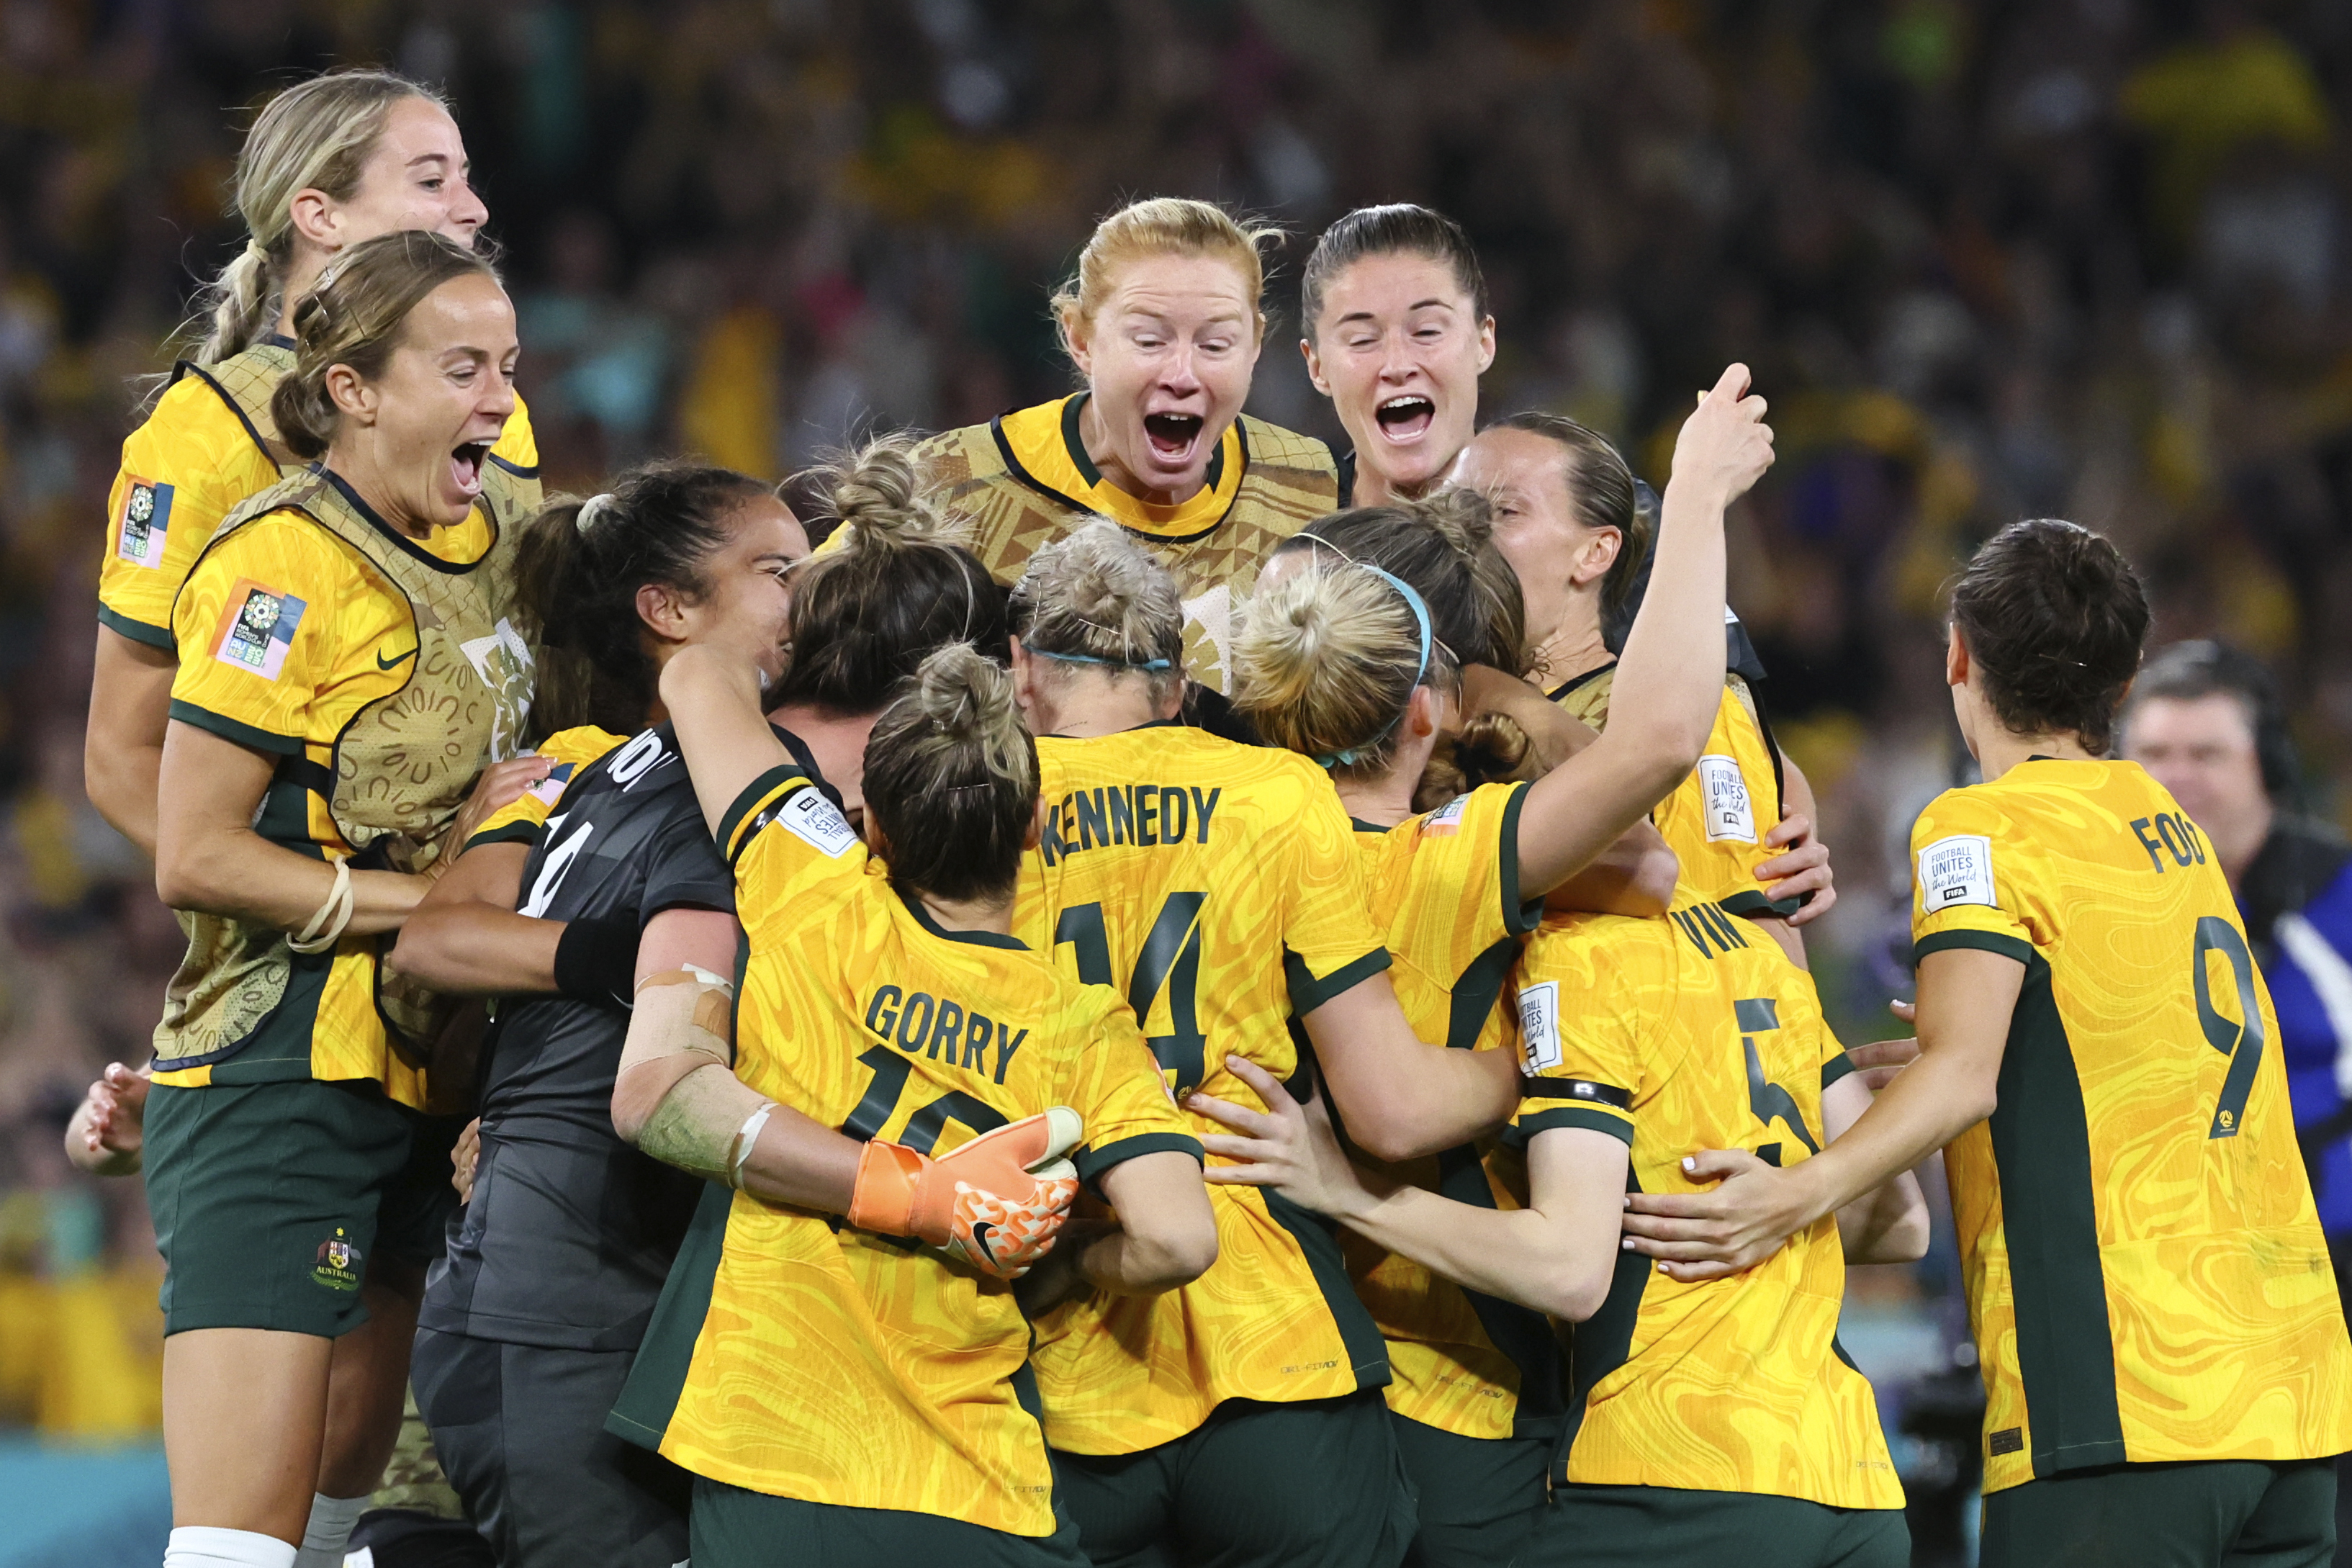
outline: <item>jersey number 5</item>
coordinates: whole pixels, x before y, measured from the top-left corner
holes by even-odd
[[[1164,989],[1168,995],[1170,1035],[1150,1037],[1148,1042],[1161,1068],[1175,1074],[1173,1091],[1180,1097],[1198,1086],[1205,1075],[1205,1037],[1198,1026],[1196,998],[1201,951],[1200,917],[1206,898],[1203,892],[1172,892],[1166,898],[1139,952],[1126,994],[1139,1024],[1149,1017],[1154,1001]],[[1079,979],[1086,984],[1115,985],[1101,903],[1069,906],[1058,917],[1055,936],[1055,947],[1067,943],[1075,946]]]
[[[2245,1106],[2258,1071],[2264,1038],[2251,954],[2237,929],[2221,916],[2205,916],[2198,921],[2192,952],[2192,971],[2196,1005],[2203,1035],[2213,1048],[2231,1058],[2208,1139],[2235,1137],[2242,1125]],[[2218,952],[2227,959],[2234,979],[2242,1025],[2218,1013],[2212,1002],[2208,955]]]

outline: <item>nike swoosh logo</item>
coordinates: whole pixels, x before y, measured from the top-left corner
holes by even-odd
[[[415,655],[418,649],[413,648],[397,658],[386,660],[382,654],[377,654],[377,662],[380,669],[387,671],[392,670]]]
[[[992,1222],[980,1221],[974,1224],[971,1230],[971,1244],[992,1267],[998,1265],[998,1260],[988,1240],[990,1235],[998,1228]]]

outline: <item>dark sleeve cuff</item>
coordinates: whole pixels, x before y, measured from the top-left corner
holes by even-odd
[[[780,763],[756,777],[726,810],[713,836],[717,847],[731,868],[739,856],[743,843],[747,843],[751,834],[746,830],[747,821],[779,796],[786,785],[809,779],[805,771],[795,763]]]
[[[1286,946],[1284,953],[1285,973],[1293,1015],[1302,1017],[1370,977],[1391,967],[1391,959],[1385,947],[1376,949],[1319,979],[1314,976],[1304,960]]]
[[[1579,1128],[1605,1133],[1624,1142],[1630,1148],[1633,1142],[1633,1125],[1622,1118],[1584,1106],[1559,1106],[1522,1115],[1517,1121],[1503,1129],[1503,1141],[1509,1145],[1522,1149],[1538,1132],[1558,1129]]]
[[[300,738],[276,734],[215,713],[175,698],[169,703],[168,718],[207,731],[237,744],[271,754],[295,756],[303,753],[306,744]]]
[[[1832,1085],[1859,1069],[1849,1055],[1843,1051],[1822,1064],[1821,1075],[1821,1088],[1824,1092]]]
[[[170,629],[133,620],[102,605],[98,608],[97,616],[100,625],[132,641],[167,651],[175,649],[175,640]]]
[[[1501,919],[1505,932],[1520,936],[1536,931],[1545,914],[1544,899],[1522,900],[1519,863],[1519,819],[1529,785],[1523,783],[1515,785],[1504,810],[1498,853],[1501,893]]]
[[[1969,949],[1990,952],[2011,959],[2031,969],[2040,957],[2030,942],[2006,933],[1970,930],[1953,930],[1935,933],[1915,942],[1911,956],[1914,965],[1931,952],[1958,949]]]
[[[465,847],[468,849],[500,844],[519,844],[528,847],[536,847],[544,835],[544,825],[525,820],[519,820],[479,831],[467,839]]]
[[[1204,1152],[1199,1141],[1192,1135],[1170,1132],[1137,1134],[1097,1148],[1081,1147],[1072,1157],[1082,1184],[1097,1197],[1104,1197],[1097,1184],[1101,1176],[1117,1165],[1141,1155],[1168,1152],[1186,1153],[1204,1164]]]
[[[1718,901],[1717,907],[1731,915],[1751,919],[1762,916],[1775,916],[1785,919],[1793,915],[1802,909],[1810,900],[1811,894],[1780,900],[1769,900],[1758,889],[1748,889],[1735,893]]]

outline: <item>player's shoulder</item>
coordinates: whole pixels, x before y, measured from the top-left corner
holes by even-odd
[[[258,511],[205,549],[191,574],[191,582],[204,578],[260,577],[274,580],[285,592],[306,591],[316,599],[363,578],[365,567],[355,551],[293,504],[261,504]]]
[[[1320,438],[1291,430],[1244,413],[1238,416],[1253,465],[1303,469],[1329,478],[1336,488],[1339,461],[1328,444]]]
[[[243,456],[275,474],[277,466],[268,460],[237,409],[214,384],[200,374],[181,374],[164,391],[126,441],[125,455],[131,462],[164,471],[144,476],[176,482],[210,479],[212,468]],[[202,465],[200,471],[183,470],[182,464]]]

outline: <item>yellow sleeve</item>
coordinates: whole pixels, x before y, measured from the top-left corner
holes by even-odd
[[[518,843],[535,846],[542,837],[545,824],[556,808],[569,782],[622,742],[624,738],[590,725],[556,732],[541,742],[535,752],[556,762],[549,774],[506,805],[492,813],[467,840],[467,848],[495,843]]]
[[[250,522],[201,559],[174,605],[173,626],[180,654],[169,715],[259,751],[298,755],[311,737],[308,721],[312,703],[341,673],[345,652],[337,635],[335,610],[359,584],[359,564],[335,541],[298,514],[277,514]]]
[[[1798,904],[1768,900],[1754,875],[1754,868],[1781,852],[1766,845],[1763,838],[1783,816],[1775,752],[1738,678],[1727,675],[1706,750],[1691,774],[1653,813],[1654,823],[1681,860],[1680,881],[1728,913],[1744,916],[1794,914]]]
[[[1612,921],[1608,926],[1539,934],[1527,952],[1518,994],[1526,1076],[1520,1102],[1504,1136],[1520,1147],[1542,1130],[1575,1127],[1601,1131],[1633,1144],[1635,1101],[1645,1081],[1641,1047],[1642,999],[1628,976],[1633,969],[1650,967],[1630,943],[1610,941],[1605,931],[1647,934],[1642,922]]]
[[[1369,896],[1348,813],[1326,780],[1307,781],[1290,837],[1290,874],[1282,883],[1289,891],[1283,926],[1285,970],[1294,1013],[1304,1016],[1391,964],[1390,956],[1369,910]]]
[[[1912,830],[1914,961],[1936,951],[1964,946],[1999,952],[2030,965],[2048,933],[2037,930],[2040,901],[2035,896],[2039,860],[2030,845],[2009,836],[2006,815],[1977,787],[1948,790],[1921,813]]]
[[[755,936],[782,921],[814,918],[820,909],[839,907],[836,902],[794,896],[815,881],[830,882],[845,893],[863,875],[868,858],[864,845],[841,812],[801,767],[789,763],[775,766],[746,786],[721,818],[713,838],[736,874],[739,921]]]
[[[1072,1156],[1081,1180],[1099,1195],[1098,1180],[1104,1173],[1128,1159],[1152,1152],[1180,1152],[1202,1161],[1204,1152],[1197,1137],[1175,1106],[1163,1074],[1129,1008],[1107,987],[1088,986],[1085,992],[1099,1000],[1101,1012],[1095,1040],[1083,1057],[1085,1076],[1076,1108],[1086,1121],[1086,1142]]]
[[[168,388],[146,420],[127,437],[108,504],[109,535],[100,574],[100,623],[137,642],[167,649],[173,646],[172,605],[192,564],[226,514],[245,499],[278,482],[281,475],[234,409],[205,380],[189,374]]]
[[[535,477],[540,465],[540,457],[529,412],[520,395],[517,393],[515,405],[498,442],[493,445],[490,455],[524,477]]]

